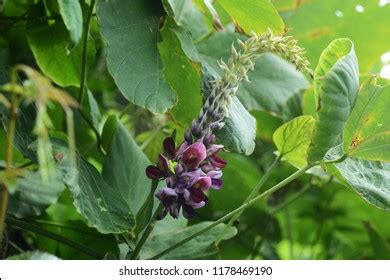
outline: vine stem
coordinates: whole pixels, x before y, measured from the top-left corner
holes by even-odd
[[[87,17],[84,28],[83,45],[82,55],[81,74],[80,82],[79,97],[80,108],[82,108],[83,101],[84,99],[85,91],[87,76],[87,60],[88,42],[88,38],[93,11],[95,4],[96,0],[91,0],[90,6],[88,12]]]
[[[5,157],[5,161],[6,171],[11,170],[13,163],[13,146],[15,134],[17,114],[17,102],[15,94],[16,81],[17,77],[17,69],[13,68],[11,71],[11,98],[7,128],[7,133]],[[2,243],[6,214],[8,206],[9,195],[8,190],[6,185],[0,185],[1,190],[0,191],[0,244]]]
[[[280,155],[276,157],[276,158],[271,165],[266,171],[255,187],[252,190],[243,203],[247,203],[249,201],[258,194],[261,189],[270,176],[275,167],[277,166],[283,156]],[[241,212],[239,212],[231,218],[227,224],[227,226],[231,226],[240,216],[243,212],[242,210]],[[224,233],[226,229],[222,231],[222,232],[217,239],[216,244],[217,246],[223,239]]]
[[[23,221],[9,217],[7,217],[6,222],[11,226],[15,227],[35,233],[46,237],[59,242],[83,253],[94,258],[103,259],[104,255],[92,249],[85,246],[85,245],[81,244],[50,231],[48,231],[33,224]]]
[[[130,258],[130,259],[134,260],[137,259],[141,249],[153,230],[157,221],[157,219],[156,219],[158,215],[161,211],[164,205],[160,204],[152,216],[149,223],[147,227],[144,231],[132,254]]]
[[[194,238],[208,231],[218,225],[226,221],[234,216],[239,213],[252,206],[262,198],[266,196],[275,192],[294,180],[299,177],[316,164],[310,164],[300,169],[282,181],[260,194],[255,197],[229,213],[217,220],[212,223],[204,228],[185,238],[173,245],[169,247],[160,253],[152,257],[151,260],[158,259],[167,254],[173,250],[179,247],[188,242]]]

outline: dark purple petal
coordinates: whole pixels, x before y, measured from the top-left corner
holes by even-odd
[[[188,205],[183,205],[183,216],[187,219],[192,219],[195,215],[196,213],[192,206]]]
[[[215,154],[209,157],[209,158],[212,165],[218,168],[224,168],[226,166],[227,162],[223,159]]]
[[[176,153],[175,148],[175,142],[172,137],[169,137],[165,139],[163,143],[164,150],[169,158],[171,159],[174,158]]]
[[[203,143],[199,142],[195,142],[195,143],[189,146],[183,153],[183,161],[188,168],[193,169],[199,166],[199,165],[202,161],[206,159],[206,148]]]
[[[164,155],[160,154],[158,160],[158,165],[157,163],[158,168],[160,168],[164,173],[164,177],[166,177],[170,176],[171,172],[170,169],[170,165],[169,161]]]
[[[163,176],[164,178],[164,172],[159,168],[155,166],[151,165],[149,165],[146,169],[146,175],[149,179],[153,179],[153,180],[162,178]]]
[[[221,188],[222,188],[223,184],[222,180],[220,179],[211,179],[212,182],[211,187],[212,188],[218,190]]]
[[[204,194],[202,190],[198,189],[191,189],[191,196],[192,200],[196,203],[199,203],[205,201],[207,198]]]

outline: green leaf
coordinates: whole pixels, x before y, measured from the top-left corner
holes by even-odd
[[[378,231],[378,230],[373,227],[369,222],[364,222],[364,225],[369,237],[370,241],[374,254],[374,259],[382,260],[390,258],[390,248],[387,242],[386,241]]]
[[[383,28],[388,22],[390,15],[390,5],[379,5],[379,1],[360,1],[348,0],[344,1],[336,0],[312,0],[310,1],[294,1],[296,4],[286,11],[285,21],[287,26],[292,29],[291,34],[298,39],[301,46],[305,48],[307,56],[312,65],[315,65],[323,49],[333,40],[340,37],[348,37],[354,42],[359,60],[360,70],[363,74],[372,71],[378,71],[374,67],[380,60],[381,55],[389,50],[390,38],[390,30],[387,28]],[[364,8],[364,12],[357,12],[356,7],[359,5]],[[375,30],[375,32],[370,32],[370,30]]]
[[[159,4],[153,1],[137,0],[130,2],[126,0],[109,1],[99,0],[97,7],[97,12],[101,33],[107,44],[107,56],[108,70],[113,77],[119,89],[126,98],[133,103],[151,111],[161,113],[166,111],[174,105],[176,98],[175,94],[169,85],[164,81],[164,68],[159,54],[157,45],[159,40],[159,24],[161,13]]]
[[[303,115],[303,92],[301,91],[297,93],[288,98],[282,111],[282,113],[283,121],[286,122],[293,119],[294,118]]]
[[[169,17],[161,31],[163,41],[158,44],[158,46],[162,61],[165,66],[164,73],[166,81],[174,89],[178,96],[178,101],[176,106],[170,111],[176,121],[186,125],[190,125],[193,119],[196,118],[202,105],[202,97],[200,91],[200,65],[190,62],[181,48],[181,44],[173,28],[177,27]],[[184,75],[180,75],[180,73],[187,73]]]
[[[72,42],[76,45],[81,40],[83,31],[83,22],[82,11],[81,6],[79,1],[71,0],[59,0],[58,3],[61,16],[66,27],[69,32]]]
[[[382,87],[377,85],[376,78],[374,77],[366,81],[359,93],[356,104],[346,124],[344,131],[344,151],[350,156],[367,160],[386,161],[390,161],[390,115],[388,109],[390,102],[390,85]]]
[[[54,82],[63,87],[70,86],[74,86],[78,87],[80,83],[82,56],[82,44],[80,44],[70,50],[70,43],[68,40],[67,31],[64,25],[57,20],[56,23],[49,25],[44,25],[31,29],[27,33],[28,42],[38,65],[44,74],[51,78]],[[95,47],[91,38],[88,43],[88,63],[91,64],[95,56]]]
[[[43,252],[37,251],[28,251],[30,252],[25,252],[21,254],[8,257],[7,260],[59,260],[59,258],[54,255]]]
[[[294,66],[290,64],[281,58],[268,52],[256,60],[255,70],[249,73],[248,75],[250,82],[241,82],[238,93],[238,97],[245,107],[250,111],[255,110],[265,111],[282,118],[287,101],[300,91],[306,89],[309,84],[304,75],[296,70]]]
[[[87,112],[87,114],[92,122],[94,127],[99,131],[99,125],[101,118],[101,114],[98,103],[97,102],[92,92],[88,89],[87,90],[86,98],[84,98],[83,111]]]
[[[121,196],[122,200],[126,203],[133,214],[137,216],[151,191],[151,180],[146,177],[145,172],[146,168],[150,163],[145,155],[133,139],[127,130],[118,119],[116,119],[117,125],[111,144],[104,161],[102,173],[103,178],[110,186],[114,192]],[[144,221],[136,221],[137,226],[143,227],[149,220]]]
[[[234,21],[248,34],[252,31],[259,33],[263,33],[269,28],[276,33],[282,33],[285,27],[283,21],[277,12],[274,6],[267,0],[218,0],[218,2],[231,16]]]
[[[65,187],[60,177],[54,178],[47,182],[43,181],[39,172],[29,172],[22,178],[18,179],[15,187],[10,194],[10,198],[8,210],[8,213],[18,218],[22,218],[38,216],[48,207],[57,201],[62,192],[64,191]]]
[[[273,140],[277,148],[281,155],[285,158],[293,165],[299,168],[304,167],[307,163],[307,155],[309,146],[311,142],[312,135],[315,123],[315,119],[310,116],[300,116],[284,124],[276,130],[273,136]]]
[[[255,147],[256,129],[256,120],[245,108],[238,99],[237,97],[233,97],[231,103],[228,107],[228,115],[225,119],[225,125],[221,130],[216,131],[216,135],[218,142],[224,145],[227,150],[234,152],[243,153],[249,155],[253,153]]]
[[[168,15],[172,17],[178,25],[183,27],[190,32],[191,36],[194,40],[200,40],[207,34],[213,31],[212,22],[208,20],[206,16],[198,9],[192,0],[162,0],[163,3]]]
[[[388,183],[390,180],[390,163],[387,163],[375,161],[370,161],[347,157],[344,161],[333,165],[328,165],[329,170],[333,175],[340,176],[344,179],[343,181],[360,195],[364,199],[368,202],[384,210],[390,211],[390,187]],[[326,156],[326,160],[334,160],[340,158],[342,155],[342,145],[339,145],[329,151]],[[336,166],[336,170],[332,168]]]
[[[75,206],[78,212],[87,219],[89,226],[94,227],[101,233],[121,233],[130,232],[135,226],[135,218],[128,204],[117,190],[107,184],[94,166],[83,160],[79,160],[79,184],[69,185],[69,189],[72,194]]]
[[[232,227],[227,228],[225,224],[220,224],[203,234],[196,237],[182,246],[174,250],[161,258],[164,259],[209,259],[218,254],[218,248],[214,243],[221,233],[225,230],[224,239],[232,238],[236,233],[236,229]],[[173,245],[177,242],[189,236],[195,232],[209,225],[211,222],[202,222],[202,223],[187,227],[177,228],[168,227],[164,230],[154,230],[144,245],[140,253],[141,259],[146,259],[152,257]],[[165,220],[157,223],[165,223]]]
[[[324,50],[314,74],[315,92],[317,99],[317,119],[313,137],[307,161],[312,162],[322,160],[327,151],[338,144],[341,140],[343,130],[346,122],[355,103],[359,84],[358,67],[357,59],[354,50],[353,43],[348,39],[336,39]]]

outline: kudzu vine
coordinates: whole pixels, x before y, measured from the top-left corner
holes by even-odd
[[[199,35],[184,21],[186,10],[180,11],[169,1],[163,1],[163,14],[158,16],[148,8],[149,3],[138,1],[130,4],[125,0],[111,2],[91,0],[89,5],[75,6],[75,17],[84,9],[83,18],[73,18],[75,26],[81,22],[80,30],[73,30],[65,19],[70,13],[53,12],[51,8],[39,3],[21,16],[0,18],[9,23],[4,27],[11,30],[18,21],[44,25],[28,34],[28,42],[37,65],[17,64],[11,67],[5,83],[0,86],[0,107],[5,135],[4,160],[0,167],[0,243],[7,244],[0,249],[2,257],[8,256],[8,243],[17,251],[24,251],[7,235],[16,229],[52,239],[92,258],[153,259],[180,258],[180,247],[194,246],[194,258],[202,258],[236,233],[236,226],[245,210],[256,207],[262,199],[273,196],[302,176],[310,177],[310,182],[268,213],[285,208],[310,188],[316,179],[319,186],[335,181],[352,189],[365,200],[383,210],[390,210],[389,192],[386,179],[390,178],[388,160],[388,115],[384,105],[390,102],[388,81],[374,76],[360,82],[358,62],[353,42],[345,38],[333,40],[322,53],[317,66],[312,70],[305,51],[294,37],[289,35],[275,9],[274,25],[257,27],[261,22],[248,27],[238,13],[233,16],[230,6],[224,6],[226,15],[220,16],[212,1],[205,1],[203,14],[210,13],[212,30]],[[245,100],[242,87],[251,84],[262,70],[265,74],[270,60],[280,72],[261,77],[271,85],[271,94],[278,95],[282,90],[275,85],[286,75],[304,81],[305,85],[277,106],[288,107],[289,112],[266,112],[282,120],[266,141],[274,143],[269,162],[263,166],[262,175],[235,208],[224,213],[216,212],[212,222],[203,222],[202,211],[221,195],[229,182],[226,177],[232,153],[251,153],[244,142],[256,141],[256,119],[246,110],[249,102],[259,102],[254,96],[263,92],[250,88],[251,99]],[[61,230],[51,231],[50,227],[79,230],[53,220],[63,209],[92,235],[109,239],[121,252],[100,251],[100,245],[88,245],[61,234]],[[46,30],[61,51],[49,60],[42,54],[41,35]],[[202,44],[216,34],[221,36],[221,45],[229,46],[228,51],[218,49],[218,60],[211,57]],[[99,58],[95,72],[88,69],[97,44],[90,39],[100,35],[103,40],[97,54]],[[270,184],[270,179],[285,162],[297,169]],[[93,91],[105,84],[103,92],[111,96],[112,100],[95,99]],[[57,74],[63,61],[65,69],[70,64],[75,67],[64,75]],[[194,88],[199,89],[199,97],[188,94]],[[111,78],[110,82],[100,81],[100,76]],[[311,110],[301,111],[305,101]],[[144,117],[147,129],[138,123]],[[168,71],[176,71],[177,77],[170,76]],[[196,8],[192,17],[200,17]],[[261,166],[252,161],[253,169]],[[271,108],[262,104],[264,112]],[[191,226],[181,226],[189,220]],[[231,23],[225,24],[227,14]],[[245,175],[246,170],[235,170]],[[233,131],[239,135],[228,135]]]

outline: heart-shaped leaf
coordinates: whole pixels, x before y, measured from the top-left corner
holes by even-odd
[[[109,1],[99,0],[97,7],[97,14],[101,33],[107,44],[107,53],[108,70],[113,77],[119,89],[126,98],[133,103],[151,111],[161,113],[166,111],[174,105],[176,98],[175,94],[169,85],[165,82],[163,73],[164,67],[161,60],[158,49],[160,16],[162,15],[162,9],[161,4],[155,1],[136,0],[130,1],[125,0]]]

